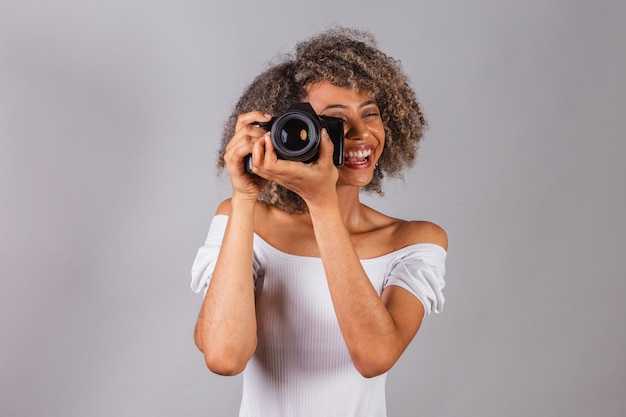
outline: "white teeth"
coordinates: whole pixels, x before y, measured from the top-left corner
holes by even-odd
[[[344,156],[346,158],[365,158],[371,155],[371,149],[365,149],[367,150],[350,151],[345,153]]]

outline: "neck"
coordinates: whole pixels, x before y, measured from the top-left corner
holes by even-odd
[[[337,186],[337,192],[340,210],[344,223],[348,229],[354,231],[359,230],[364,220],[364,207],[360,201],[359,187],[351,186]]]

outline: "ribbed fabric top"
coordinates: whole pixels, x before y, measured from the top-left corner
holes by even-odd
[[[245,369],[240,417],[386,417],[385,392],[386,375],[365,379],[354,368],[338,325],[320,258],[298,256],[279,251],[255,234],[254,241],[254,267],[258,336],[257,350]],[[408,290],[421,300],[427,313],[441,311],[444,301],[443,293],[446,251],[437,244],[416,244],[379,257],[360,260],[376,291],[380,294],[386,285],[398,285]],[[206,292],[216,261],[228,218],[221,215],[214,217],[205,243],[199,250],[192,268],[192,289],[196,292]]]

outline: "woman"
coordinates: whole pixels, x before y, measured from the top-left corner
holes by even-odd
[[[442,311],[447,236],[441,227],[426,221],[407,221],[389,217],[359,202],[360,190],[382,193],[381,180],[385,175],[396,176],[413,163],[426,121],[399,63],[379,51],[369,34],[344,28],[323,32],[297,45],[296,54],[262,72],[249,86],[235,107],[224,133],[218,166],[227,168],[232,184],[232,196],[218,207],[205,244],[200,248],[192,269],[192,289],[206,292],[195,330],[195,342],[204,355],[208,369],[220,375],[234,375],[244,371],[244,385],[240,416],[385,416],[385,376],[414,337],[425,314]],[[294,102],[309,102],[318,115],[338,117],[344,122],[344,163],[336,167],[333,162],[334,144],[323,130],[317,161],[305,163],[279,158],[267,131],[257,125],[281,114]],[[244,160],[251,154],[251,174],[244,167]]]

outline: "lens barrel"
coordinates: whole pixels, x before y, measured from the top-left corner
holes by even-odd
[[[297,110],[292,110],[277,118],[272,125],[271,134],[274,147],[278,155],[284,159],[303,162],[309,162],[315,159],[318,154],[319,148],[321,125],[318,119],[305,112]]]

